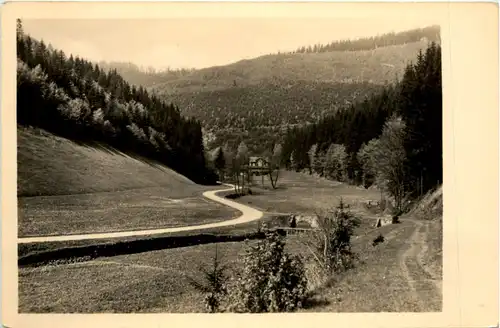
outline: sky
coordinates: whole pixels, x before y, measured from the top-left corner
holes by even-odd
[[[94,61],[108,61],[131,62],[139,66],[158,69],[173,68],[201,68],[226,64],[271,53],[293,50],[299,47],[320,43],[325,44],[333,41],[374,36],[390,32],[397,32],[436,24],[419,14],[420,17],[402,20],[372,19],[293,18],[202,18],[144,19],[65,19],[23,20],[24,31],[37,39],[42,39],[57,49]]]

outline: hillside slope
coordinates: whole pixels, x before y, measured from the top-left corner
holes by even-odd
[[[176,78],[153,87],[154,92],[182,108],[181,113],[201,121],[206,131],[212,133],[215,138],[207,147],[216,147],[228,143],[234,150],[238,143],[244,140],[253,154],[260,154],[270,150],[276,142],[282,141],[284,134],[284,127],[312,123],[354,103],[360,103],[368,96],[379,91],[383,86],[396,81],[404,75],[404,69],[409,62],[416,60],[419,51],[426,48],[428,42],[422,41],[361,51],[341,51],[310,53],[296,53],[269,55],[220,67],[214,67],[181,74]]]
[[[327,83],[303,81],[277,81],[273,83],[263,83],[251,86],[228,88],[223,90],[192,93],[171,96],[170,99],[182,108],[181,113],[187,116],[193,116],[200,120],[204,126],[214,129],[231,128],[245,129],[259,127],[289,125],[309,123],[313,123],[326,115],[330,114],[343,107],[364,99],[367,96],[382,89],[380,86],[367,83]]]
[[[273,149],[273,144],[285,136],[287,127],[313,123],[326,116],[334,113],[339,109],[357,102],[374,93],[381,90],[381,86],[367,83],[326,83],[307,81],[276,81],[243,87],[236,87],[220,90],[171,95],[169,99],[180,106],[182,115],[194,117],[202,123],[207,132],[212,133],[214,138],[205,145],[209,148],[220,146],[226,143],[232,148],[236,148],[241,141],[245,141],[251,152],[257,154]]]
[[[180,195],[189,194],[202,190],[201,186],[197,185],[189,179],[162,165],[150,163],[139,159],[130,157],[120,152],[83,146],[69,140],[54,135],[40,129],[26,128],[18,125],[17,145],[18,177],[18,196],[64,195],[82,193],[88,193],[163,186]]]
[[[263,81],[276,78],[282,80],[350,83],[355,82],[367,82],[377,84],[384,84],[402,76],[405,67],[410,60],[414,60],[419,49],[426,49],[427,41],[420,41],[406,44],[384,47],[371,50],[355,51],[337,51],[318,53],[299,53],[266,55],[253,59],[239,61],[230,65],[206,68],[176,77],[171,74],[164,83],[157,83],[151,88],[166,95],[201,91],[210,91],[239,86],[255,85]]]
[[[428,27],[352,40],[339,40],[323,45],[308,45],[300,47],[295,51],[274,53],[221,66],[198,69],[185,69],[157,71],[151,68],[147,69],[141,68],[132,63],[108,62],[99,62],[99,66],[107,70],[116,69],[129,83],[149,87],[167,94],[201,91],[218,90],[234,86],[243,86],[256,84],[268,79],[277,78],[285,80],[303,80],[325,82],[341,82],[364,81],[372,83],[383,83],[387,80],[392,81],[398,74],[402,72],[408,60],[413,59],[417,51],[426,47],[428,42],[440,42],[440,26],[429,26]]]

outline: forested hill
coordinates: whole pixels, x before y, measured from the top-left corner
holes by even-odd
[[[202,91],[217,90],[235,86],[241,87],[260,83],[264,80],[276,77],[287,80],[302,80],[324,82],[366,82],[383,84],[387,81],[392,82],[397,77],[401,77],[408,60],[413,58],[419,49],[424,49],[429,42],[440,42],[440,33],[439,26],[431,26],[425,28],[387,34],[355,40],[343,40],[324,45],[308,45],[299,47],[296,51],[274,53],[226,65],[199,69],[173,69],[157,71],[151,68],[143,69],[132,63],[108,62],[99,62],[100,67],[110,70],[116,69],[129,83],[146,87],[150,87],[167,94]]]
[[[190,74],[196,70],[192,69],[177,69],[157,70],[151,67],[145,68],[129,62],[104,61],[100,61],[95,64],[105,71],[111,71],[116,70],[126,81],[132,85],[141,86],[148,88],[164,82],[166,81],[179,79]]]
[[[88,143],[101,143],[130,154],[161,162],[198,183],[211,183],[215,181],[215,175],[206,166],[203,147],[201,125],[199,121],[182,117],[178,108],[151,94],[145,88],[132,86],[127,82],[114,70],[108,72],[86,60],[74,56],[67,57],[64,52],[55,49],[41,41],[35,40],[23,32],[21,21],[18,21],[17,36],[18,65],[17,70],[17,124],[38,127],[72,140]]]
[[[323,45],[305,45],[292,52],[284,52],[274,53],[247,60],[242,60],[229,65],[197,69],[179,69],[157,70],[150,68],[142,68],[132,63],[110,62],[98,62],[100,67],[109,70],[116,69],[129,83],[146,87],[153,87],[158,90],[169,94],[196,91],[206,91],[235,86],[241,87],[250,84],[255,84],[274,77],[290,80],[312,80],[320,82],[367,82],[383,84],[387,81],[392,82],[399,73],[401,77],[408,60],[413,58],[419,49],[424,49],[429,42],[440,42],[440,26],[430,26],[424,28],[353,40],[342,40]]]
[[[417,30],[352,41],[343,41],[323,46],[311,47],[311,51],[272,54],[228,65],[178,73],[175,77],[172,73],[162,84],[157,81],[151,89],[182,107],[181,114],[199,119],[208,133],[212,134],[211,142],[206,145],[211,148],[227,144],[233,151],[241,141],[245,141],[251,153],[259,154],[273,149],[273,144],[280,141],[288,126],[310,124],[351,104],[360,102],[386,85],[394,83],[402,78],[407,64],[415,60],[419,50],[425,50],[431,40],[439,40],[439,26]]]
[[[226,144],[230,148],[234,150],[242,140],[246,143],[251,153],[257,155],[273,149],[273,145],[283,137],[287,128],[297,125],[304,125],[314,123],[322,118],[331,114],[344,107],[360,101],[373,93],[381,90],[383,86],[367,83],[334,83],[299,81],[266,81],[260,84],[243,87],[236,87],[215,91],[208,91],[185,94],[171,95],[167,97],[181,107],[183,115],[195,117],[201,121],[208,134],[213,134],[213,139],[206,144],[209,149]]]

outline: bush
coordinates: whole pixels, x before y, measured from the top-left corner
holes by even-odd
[[[339,206],[336,209],[325,214],[319,214],[317,219],[318,225],[318,230],[312,233],[312,237],[304,240],[306,245],[313,254],[314,257],[326,273],[339,272],[351,268],[354,264],[357,255],[352,251],[351,244],[351,238],[354,233],[354,229],[360,224],[359,219],[355,217],[346,209],[341,198]]]
[[[378,245],[380,243],[384,242],[385,240],[384,236],[380,234],[373,240],[372,244],[374,247]]]
[[[276,232],[266,232],[266,237],[263,241],[259,241],[256,246],[251,246],[243,258],[243,270],[237,276],[234,282],[234,288],[230,302],[229,311],[234,312],[260,313],[267,312],[289,312],[301,307],[306,293],[307,283],[303,264],[299,257],[292,257],[285,252],[285,238]]]

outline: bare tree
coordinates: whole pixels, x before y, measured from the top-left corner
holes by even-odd
[[[357,159],[361,166],[362,170],[362,182],[365,187],[372,184],[376,178],[378,169],[375,162],[375,158],[374,153],[379,149],[380,145],[380,139],[371,139],[367,144],[363,144],[360,148],[357,154]]]
[[[281,165],[282,150],[282,146],[280,144],[276,144],[274,148],[272,156],[270,160],[269,166],[269,170],[268,172],[270,181],[273,188],[274,189],[276,189],[278,179]],[[273,174],[275,175],[273,178]]]
[[[263,154],[264,159],[265,159],[268,161],[266,165],[267,167],[264,169],[269,170],[269,166],[270,160],[271,160],[273,155],[271,151],[268,149],[266,149]],[[266,171],[261,170],[260,172],[261,178],[262,186],[264,186],[264,179]]]
[[[310,174],[312,174],[316,165],[317,159],[317,152],[318,146],[319,145],[315,144],[309,149],[308,153],[309,159],[309,168]]]
[[[218,172],[220,180],[222,181],[225,179],[224,172],[225,174],[226,160],[225,155],[222,148],[220,146],[216,151],[214,155],[214,165]]]
[[[245,180],[245,171],[248,175],[248,160],[249,162],[248,148],[244,142],[242,141],[239,145],[237,150],[236,159],[236,164],[238,168],[237,177],[238,181],[239,181],[241,175],[241,190],[245,189],[244,188]]]
[[[232,171],[235,182],[235,192],[238,193],[240,192],[240,180],[241,168],[240,163],[237,157],[235,156],[233,157],[232,166]]]
[[[224,155],[225,167],[225,174],[226,176],[230,176],[232,177],[234,173],[233,170],[234,154],[231,150],[227,144],[223,146],[222,149]]]

